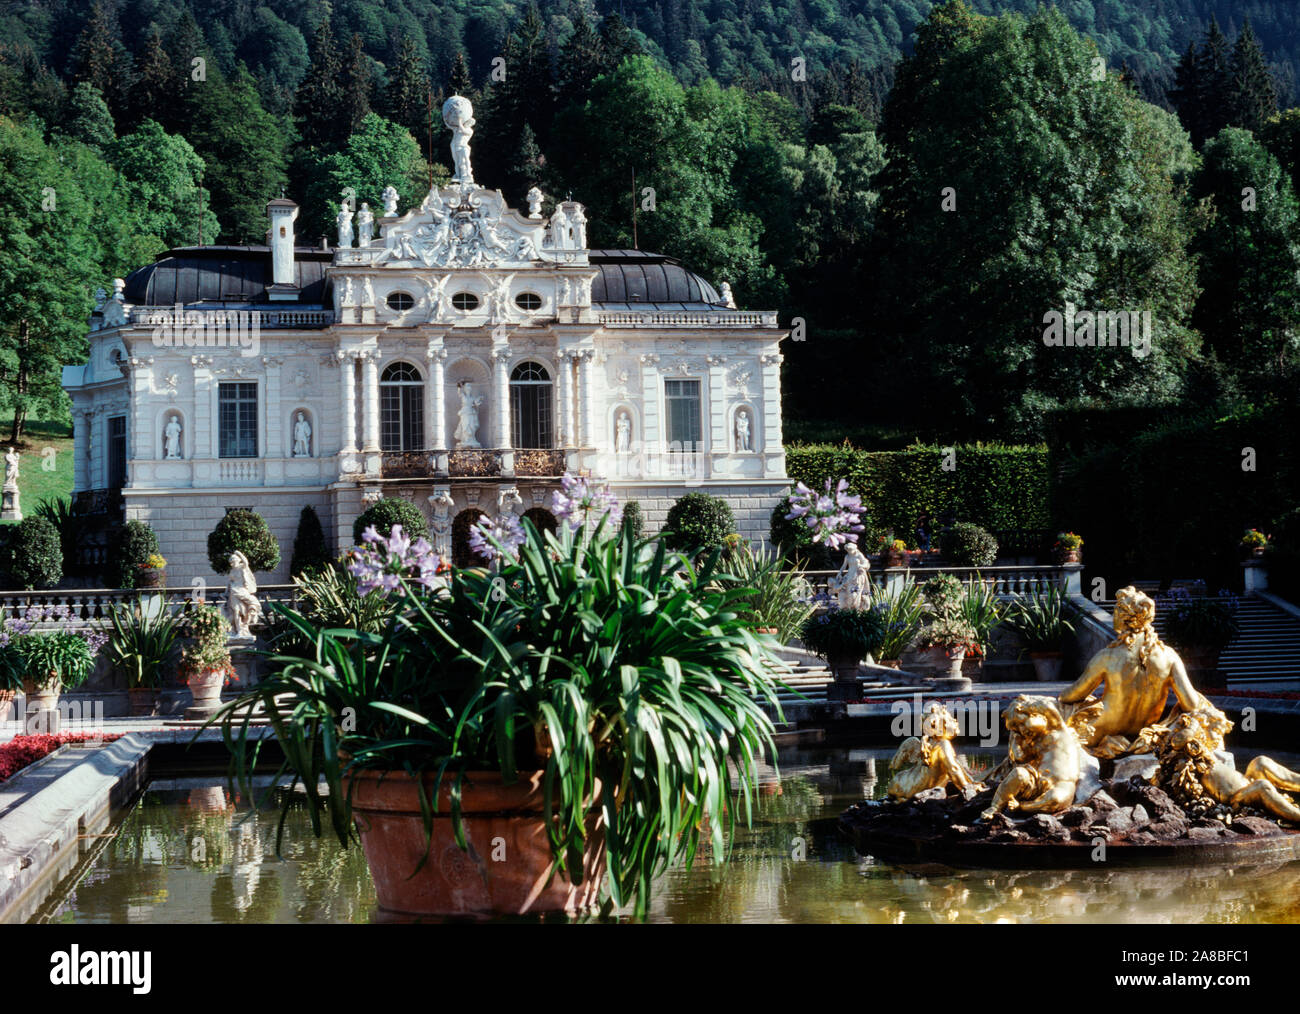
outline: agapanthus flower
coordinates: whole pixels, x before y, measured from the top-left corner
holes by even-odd
[[[490,561],[496,559],[503,550],[506,556],[517,557],[518,548],[524,543],[526,536],[519,519],[513,515],[509,515],[510,521],[506,527],[502,528],[486,517],[480,519],[469,531],[468,544],[472,552],[482,559]]]
[[[790,498],[790,511],[785,517],[787,521],[802,518],[812,534],[812,541],[824,543],[831,549],[838,549],[850,542],[857,542],[863,527],[860,522],[862,508],[860,496],[848,493],[848,481],[841,478],[832,490],[832,482],[827,479],[824,493],[816,494],[801,482],[797,482]]]
[[[609,525],[616,528],[621,522],[621,508],[616,499],[605,487],[591,487],[584,478],[566,474],[561,479],[562,489],[553,493],[552,512],[558,521],[574,527],[582,527],[593,521],[598,521],[601,516],[608,516]]]
[[[362,536],[363,545],[353,550],[347,569],[357,582],[358,591],[363,595],[376,591],[386,595],[402,587],[403,580],[435,590],[445,587],[445,581],[438,573],[441,562],[427,539],[421,537],[412,542],[401,525],[393,525],[388,538],[382,537],[374,526],[367,527]]]

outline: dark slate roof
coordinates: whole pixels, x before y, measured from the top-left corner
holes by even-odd
[[[588,252],[591,263],[601,269],[594,282],[591,296],[593,303],[722,303],[719,294],[710,283],[671,258],[663,255],[637,250],[592,249]]]
[[[153,264],[134,271],[126,278],[126,302],[142,305],[192,304],[202,302],[266,302],[266,290],[271,284],[271,257],[267,246],[206,246],[178,248],[168,251]],[[720,304],[720,296],[711,284],[670,257],[645,251],[594,249],[588,253],[592,265],[600,269],[592,288],[593,303]],[[332,262],[333,252],[313,247],[295,247],[295,274],[300,291],[297,303],[308,305],[326,305],[329,301],[325,268]]]
[[[171,249],[152,264],[132,272],[126,279],[125,298],[128,303],[148,305],[192,304],[205,301],[266,302],[266,290],[272,283],[272,267],[269,246],[203,246]],[[316,306],[328,303],[325,269],[332,261],[333,252],[310,247],[295,247],[295,280],[300,289],[297,303]]]

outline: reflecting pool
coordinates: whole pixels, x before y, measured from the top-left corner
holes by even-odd
[[[655,922],[1211,922],[1300,922],[1300,861],[1255,865],[1021,872],[960,870],[939,866],[901,868],[860,856],[836,832],[836,818],[851,802],[883,795],[891,749],[818,748],[784,750],[779,757],[780,779],[771,770],[751,828],[738,830],[730,863],[714,866],[705,851],[691,870],[674,870],[663,876],[649,919]],[[278,810],[253,812],[246,800],[231,797],[220,776],[155,781],[105,837],[99,851],[56,888],[36,919],[70,923],[119,922],[368,922],[380,918],[361,849],[341,849],[334,838],[314,838],[304,804],[291,806],[280,860],[274,853]],[[977,773],[997,763],[996,753],[972,751],[963,756]],[[1285,764],[1296,767],[1300,757],[1269,751]],[[1249,760],[1250,752],[1238,751],[1238,766]]]

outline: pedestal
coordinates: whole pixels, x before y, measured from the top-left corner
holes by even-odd
[[[1253,557],[1242,562],[1243,574],[1244,594],[1249,595],[1254,592],[1268,590],[1268,573],[1262,558]]]
[[[24,520],[20,505],[20,492],[16,489],[4,489],[3,494],[3,499],[0,505],[0,520],[7,521],[19,521]]]

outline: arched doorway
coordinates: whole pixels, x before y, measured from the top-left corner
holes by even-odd
[[[510,380],[512,438],[512,446],[522,449],[554,447],[552,395],[552,381],[545,367],[532,361],[519,364],[512,372]]]
[[[522,518],[530,520],[540,533],[551,532],[556,532],[558,526],[557,519],[550,511],[540,507],[534,507],[523,513]]]
[[[471,507],[459,512],[453,521],[452,536],[452,565],[457,568],[486,566],[490,562],[473,553],[469,545],[469,536],[471,528],[487,515],[477,508]]]
[[[380,441],[382,450],[392,452],[424,449],[423,422],[423,380],[413,365],[399,361],[389,366],[383,371],[380,381]]]

